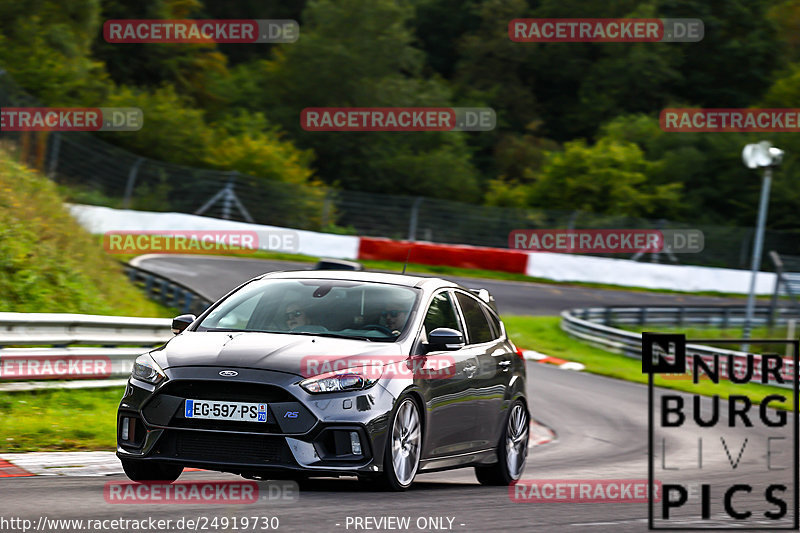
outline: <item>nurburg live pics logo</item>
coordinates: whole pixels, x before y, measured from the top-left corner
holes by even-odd
[[[648,500],[648,524],[650,530],[703,530],[707,529],[798,530],[798,495],[800,455],[798,451],[798,340],[754,339],[688,340],[681,334],[642,333],[642,372],[648,374],[648,479],[651,495],[655,478],[660,480],[662,487],[660,503]],[[654,388],[654,374],[686,373],[688,359],[693,383],[712,396]],[[790,360],[770,351],[760,354],[708,349],[707,344],[748,344],[752,346],[793,346],[793,356]],[[778,386],[766,393],[757,405],[745,394],[753,389],[735,390],[751,384]]]

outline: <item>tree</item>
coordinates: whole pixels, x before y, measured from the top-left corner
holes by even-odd
[[[423,55],[412,46],[413,37],[405,25],[413,13],[407,4],[390,0],[319,0],[309,3],[303,15],[305,23],[299,41],[276,48],[274,59],[241,65],[235,69],[234,77],[242,81],[233,104],[242,109],[261,112],[271,121],[278,124],[292,136],[300,147],[313,149],[320,177],[330,184],[337,184],[347,189],[387,192],[398,194],[422,194],[466,200],[478,200],[477,179],[463,133],[453,132],[398,133],[306,132],[300,127],[300,114],[305,107],[431,107],[451,105],[451,95],[446,85],[437,79],[425,79],[422,75]]]
[[[602,137],[595,145],[589,146],[582,140],[567,142],[563,152],[552,152],[543,167],[541,177],[531,186],[530,205],[555,209],[573,209],[595,213],[637,217],[664,216],[680,198],[681,185],[677,183],[654,185],[648,184],[648,176],[659,164],[646,160],[643,151],[635,144]]]

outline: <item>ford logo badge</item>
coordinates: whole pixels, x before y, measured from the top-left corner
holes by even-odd
[[[224,370],[219,372],[219,376],[230,377],[237,376],[238,372],[237,371],[229,370]]]

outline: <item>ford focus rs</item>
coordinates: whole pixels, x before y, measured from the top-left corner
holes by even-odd
[[[272,479],[354,475],[396,491],[408,488],[418,473],[473,466],[481,484],[508,484],[521,478],[528,450],[529,418],[525,384],[525,364],[520,352],[509,340],[490,296],[440,279],[365,272],[301,271],[266,274],[241,285],[197,317],[185,314],[173,320],[174,339],[137,358],[118,412],[117,454],[129,479],[175,481],[186,466],[240,474],[249,478]]]

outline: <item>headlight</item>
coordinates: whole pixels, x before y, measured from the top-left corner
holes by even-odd
[[[361,369],[349,369],[323,374],[303,380],[299,385],[308,392],[315,393],[363,390],[374,385],[380,377],[381,372],[380,367],[370,367],[368,371]]]
[[[133,365],[132,376],[133,378],[153,384],[157,384],[166,379],[164,372],[154,360],[149,353],[138,356]]]

